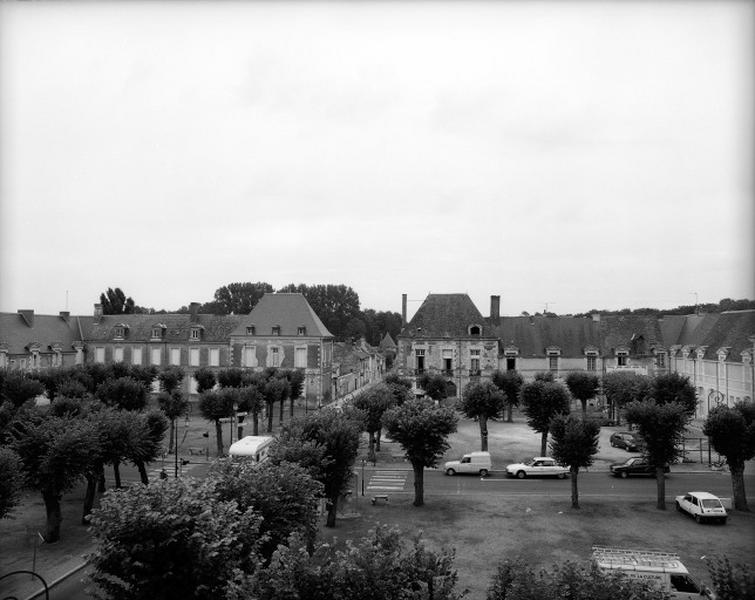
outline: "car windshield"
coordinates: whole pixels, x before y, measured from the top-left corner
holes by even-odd
[[[710,509],[721,508],[722,506],[721,502],[717,499],[702,499],[701,502],[702,507],[706,509]]]
[[[528,460],[523,463],[528,466],[533,466],[535,462],[535,458]]]

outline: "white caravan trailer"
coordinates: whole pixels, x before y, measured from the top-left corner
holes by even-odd
[[[259,463],[267,459],[269,448],[275,439],[271,436],[246,436],[231,445],[229,451],[230,458],[241,458],[253,460],[254,462]]]

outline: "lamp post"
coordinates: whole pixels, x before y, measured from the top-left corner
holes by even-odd
[[[366,462],[364,458],[362,458],[361,480],[361,495],[364,496],[365,494],[364,476],[365,472],[365,462]]]

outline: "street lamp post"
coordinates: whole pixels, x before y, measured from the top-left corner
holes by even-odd
[[[364,496],[365,494],[364,473],[365,475],[365,462],[366,462],[364,458],[362,458],[361,480],[361,495]]]

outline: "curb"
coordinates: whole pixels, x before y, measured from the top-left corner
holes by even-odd
[[[54,587],[83,569],[90,564],[86,561],[81,564],[71,569],[48,584],[47,587],[48,591]],[[38,591],[26,597],[24,600],[33,600],[45,594],[45,588],[40,588]]]

